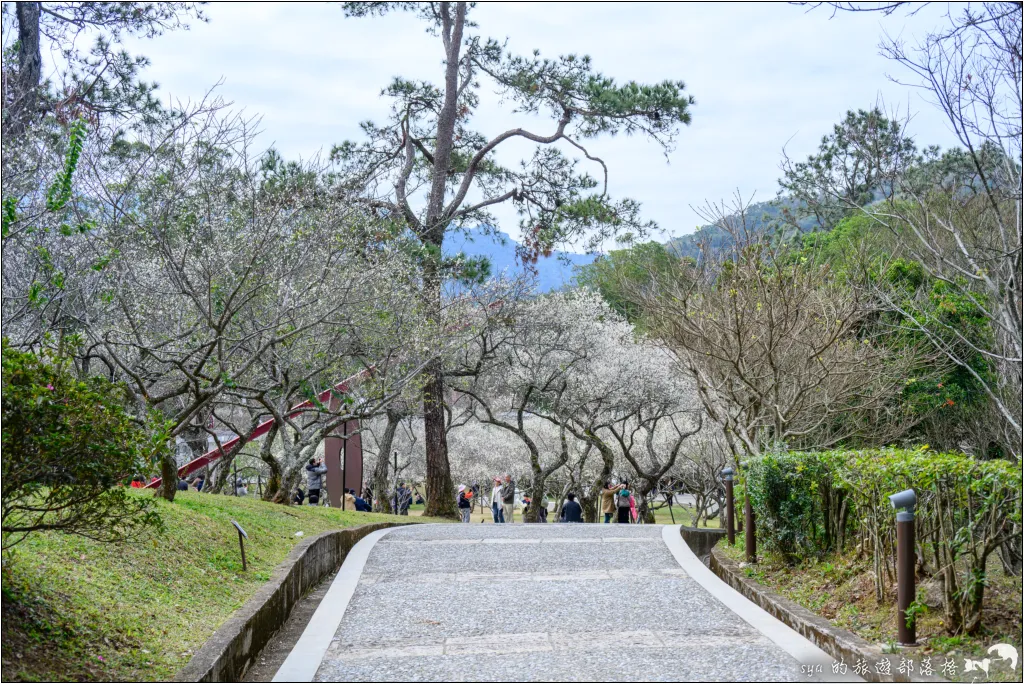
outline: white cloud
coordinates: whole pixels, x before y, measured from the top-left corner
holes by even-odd
[[[762,200],[775,196],[782,145],[797,157],[807,155],[848,109],[865,108],[880,100],[917,113],[911,128],[922,142],[950,145],[953,139],[941,117],[917,92],[886,79],[900,68],[876,54],[883,29],[913,39],[942,24],[940,10],[927,8],[915,16],[841,13],[830,20],[830,11],[769,3],[729,4],[703,3],[483,3],[472,15],[485,35],[509,39],[509,48],[523,54],[537,47],[545,56],[572,52],[591,55],[596,68],[621,81],[683,80],[697,100],[692,125],[681,131],[676,149],[667,161],[658,146],[637,138],[604,138],[594,142],[593,151],[609,161],[612,193],[636,198],[668,234],[689,233],[701,221],[689,207],[731,195],[737,188]],[[214,3],[206,6],[211,22],[130,46],[152,59],[146,77],[159,82],[163,93],[179,98],[197,98],[222,77],[221,95],[263,118],[264,141],[288,156],[311,156],[344,139],[359,139],[359,121],[384,118],[390,105],[378,93],[396,75],[440,81],[442,56],[438,40],[429,36],[411,13],[381,18],[346,19],[338,5],[303,3]],[[487,134],[501,130],[518,120],[487,97],[474,125]],[[504,229],[516,236],[514,216],[501,213]],[[537,119],[530,124],[545,130],[550,124]],[[501,160],[511,162],[516,155],[505,153]]]

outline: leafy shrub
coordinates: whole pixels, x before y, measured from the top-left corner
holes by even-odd
[[[943,587],[945,622],[951,631],[973,633],[979,630],[989,556],[997,551],[1011,555],[1002,559],[1008,572],[1020,573],[1022,478],[1019,466],[1004,460],[984,461],[963,454],[935,453],[924,448],[914,451],[894,449],[769,454],[749,461],[743,475],[758,519],[757,534],[766,551],[777,553],[790,562],[831,550],[839,550],[852,541],[869,550],[873,559],[876,595],[880,601],[895,580],[895,517],[887,496],[911,487],[917,492],[916,526],[920,565],[937,575]]]
[[[828,512],[835,494],[832,485],[832,476],[827,461],[812,453],[783,453],[768,455],[750,462],[745,470],[747,485],[750,489],[751,503],[757,518],[757,530],[765,551],[779,555],[791,564],[804,557],[819,555],[831,549],[835,536],[830,529]]]
[[[133,475],[148,471],[158,450],[166,448],[168,433],[157,423],[138,424],[118,398],[124,390],[105,379],[93,377],[83,381],[77,379],[60,359],[39,356],[11,348],[5,338],[2,344],[2,518],[3,548],[9,548],[34,531],[55,530],[103,541],[118,541],[160,522],[150,500],[129,494],[122,484]]]

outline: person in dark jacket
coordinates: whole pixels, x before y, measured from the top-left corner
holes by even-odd
[[[354,501],[355,505],[355,510],[363,512],[372,512],[372,507],[366,498],[362,497],[356,496]],[[355,490],[350,490],[354,493]]]
[[[509,474],[505,474],[501,491],[502,505],[505,522],[510,523],[514,523],[515,488],[515,484]]]
[[[460,485],[458,495],[458,501],[457,503],[462,523],[469,523],[471,520],[471,514],[472,508],[471,499],[467,498],[467,492],[465,486]]]
[[[187,491],[189,487],[188,482],[183,479],[179,479],[177,486],[177,491]]]
[[[322,476],[328,471],[322,459],[318,459],[314,457],[310,459],[306,469],[307,473],[308,503],[311,505],[318,505],[320,493],[322,488]]]
[[[575,501],[575,494],[570,492],[566,497],[567,501],[563,504],[561,514],[561,522],[572,523],[583,523],[582,512],[582,508],[579,503]]]

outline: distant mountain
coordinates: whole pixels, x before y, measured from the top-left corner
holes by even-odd
[[[464,232],[449,232],[446,236],[443,245],[444,255],[452,256],[461,252],[467,256],[476,257],[487,257],[490,261],[492,275],[496,276],[504,272],[509,275],[521,274],[525,270],[516,257],[517,244],[507,233],[499,232],[488,234],[479,228]],[[555,251],[550,257],[540,257],[534,267],[537,272],[537,292],[548,292],[560,289],[564,285],[571,282],[575,267],[591,263],[595,259],[594,255]]]
[[[727,231],[711,224],[699,228],[692,234],[674,238],[665,245],[668,249],[682,257],[699,257],[699,243],[708,242],[715,248],[731,245],[732,238]],[[747,228],[754,231],[770,228],[783,227],[783,234],[787,239],[797,232],[791,225],[782,226],[782,207],[772,200],[750,205],[747,210]],[[817,226],[814,217],[804,217],[798,221],[799,232],[803,233],[811,231]],[[788,201],[791,208],[797,207],[794,202]]]

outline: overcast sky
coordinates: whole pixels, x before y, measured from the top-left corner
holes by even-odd
[[[658,146],[639,138],[603,138],[593,142],[593,151],[610,163],[612,195],[640,199],[646,216],[657,221],[666,236],[689,233],[702,222],[689,206],[729,196],[737,190],[762,200],[775,196],[782,148],[799,157],[806,156],[848,109],[871,107],[878,100],[913,115],[911,129],[919,141],[949,146],[953,139],[939,113],[914,89],[894,83],[886,76],[910,77],[878,54],[877,46],[884,30],[912,41],[941,25],[945,5],[927,8],[916,16],[842,13],[831,19],[829,10],[770,3],[732,4],[553,4],[495,3],[479,5],[472,15],[483,35],[509,39],[510,50],[522,54],[536,48],[549,57],[568,52],[591,55],[595,68],[620,81],[683,80],[696,100],[692,125],[681,130],[676,148],[667,158]],[[411,14],[400,13],[382,18],[346,19],[338,5],[295,3],[214,3],[206,7],[210,22],[151,40],[131,42],[129,48],[152,59],[145,78],[157,81],[165,98],[197,99],[220,80],[219,94],[249,112],[263,116],[263,145],[276,147],[285,157],[308,157],[346,139],[359,139],[359,121],[384,119],[389,103],[378,96],[382,88],[396,75],[442,82],[441,46]],[[495,98],[486,98],[473,126],[488,135],[521,122],[501,110]],[[499,213],[503,230],[518,236],[514,215]],[[499,160],[512,162],[523,149],[509,149]],[[548,121],[527,121],[534,129],[550,130]]]

